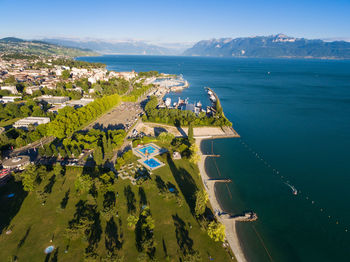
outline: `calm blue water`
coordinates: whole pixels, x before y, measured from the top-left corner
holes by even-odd
[[[144,147],[140,149],[137,149],[145,155],[147,151],[148,154],[153,154],[157,149],[152,146],[148,146]]]
[[[231,177],[234,182],[227,186],[223,183],[216,186],[224,209],[235,214],[248,210],[253,210],[259,215],[259,221],[252,223],[239,223],[238,230],[243,247],[250,261],[349,261],[348,246],[350,242],[350,152],[350,61],[303,60],[283,59],[245,59],[181,57],[135,56],[106,56],[81,59],[106,63],[109,69],[123,71],[135,70],[140,71],[156,70],[167,73],[181,74],[189,81],[191,86],[180,94],[171,94],[175,100],[179,95],[184,98],[189,97],[191,101],[200,101],[204,104],[209,103],[202,87],[209,86],[214,89],[220,98],[225,114],[233,123],[235,129],[241,134],[241,139],[225,139],[213,141],[214,152],[222,157],[207,160],[207,170],[213,178],[219,176],[216,165],[220,171],[221,177]],[[203,151],[211,152],[211,141],[205,141],[202,146]],[[286,181],[298,189],[300,194],[294,196],[290,187],[285,184]]]
[[[154,168],[160,166],[160,163],[154,159],[152,158],[150,159],[148,159],[143,162],[151,168]]]

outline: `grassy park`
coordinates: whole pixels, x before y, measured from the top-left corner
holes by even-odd
[[[173,160],[168,152],[158,157],[166,165],[153,171],[149,179],[145,181],[140,185],[131,185],[130,180],[115,179],[107,191],[96,181],[88,192],[77,192],[75,182],[79,176],[88,173],[93,176],[98,176],[100,171],[75,167],[68,168],[58,175],[54,171],[49,169],[33,192],[26,193],[22,189],[21,182],[12,181],[5,186],[0,188],[0,196],[2,200],[0,224],[0,245],[2,249],[0,253],[0,261],[158,261],[208,261],[212,259],[216,261],[231,261],[231,256],[223,247],[221,242],[214,242],[194,214],[195,202],[195,191],[203,188],[197,165],[190,163],[187,159]],[[55,245],[55,250],[47,256],[43,251],[49,245]],[[6,198],[9,193],[15,193],[14,198]],[[131,222],[132,218],[137,218],[138,221]],[[171,194],[169,188],[175,189]],[[205,213],[210,216],[210,212]]]

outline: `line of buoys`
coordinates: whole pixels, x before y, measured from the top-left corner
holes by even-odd
[[[274,262],[273,261],[272,257],[265,244],[261,236],[257,231],[254,225],[252,225],[253,228],[260,241],[266,252],[270,260],[270,261]]]
[[[220,172],[217,164],[215,158],[213,159],[214,161],[214,163],[216,167],[217,171],[217,172],[219,175],[220,177],[221,175],[221,173]],[[230,199],[232,199],[232,194],[226,182],[225,184],[227,189],[229,193]],[[214,155],[213,146],[213,141],[211,141],[212,143],[212,155]]]
[[[226,182],[225,184],[230,196],[230,199],[232,199],[232,195],[230,190]]]
[[[295,191],[293,191],[294,194],[303,195],[301,191],[299,189],[297,192],[293,185],[290,184],[286,177],[280,174],[280,171],[275,168],[259,154],[250,147],[247,143],[242,140],[242,138],[239,138],[240,143],[249,151],[252,152],[253,156],[254,156],[259,160],[261,160],[266,167],[270,168],[273,174],[281,179],[283,183],[287,183],[290,187],[295,189]],[[309,196],[305,196],[305,199],[308,203],[310,200],[311,205],[317,206],[317,202],[309,198]],[[325,210],[324,208],[320,208],[320,212],[323,214],[327,215]],[[338,219],[337,221],[335,218],[334,222],[336,225],[340,225],[341,224]],[[345,227],[344,231],[347,233],[348,233],[348,227]],[[330,219],[333,217],[330,215],[328,215],[328,219]]]

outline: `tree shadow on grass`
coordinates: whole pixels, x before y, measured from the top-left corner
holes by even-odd
[[[22,247],[26,240],[31,230],[31,226],[28,228],[27,229],[25,234],[19,242],[17,246],[18,249]]]
[[[170,155],[171,154],[167,154],[167,161],[171,171],[180,190],[184,196],[185,199],[192,213],[193,214],[194,214],[195,206],[195,193],[198,189],[196,184],[190,173],[188,173],[186,169],[180,168],[178,169],[175,165]]]
[[[98,191],[95,183],[93,183],[89,191],[89,195],[90,194],[96,199],[98,196]]]
[[[160,192],[161,193],[167,192],[166,191],[167,188],[165,183],[159,175],[158,174],[155,178],[155,180],[157,187]]]
[[[193,240],[189,237],[189,233],[187,229],[186,228],[186,224],[177,214],[172,216],[174,222],[175,228],[176,237],[178,245],[180,249],[183,253],[184,254],[192,253],[193,251]]]
[[[62,209],[65,209],[67,205],[69,198],[70,190],[69,188],[66,192],[64,197],[61,201],[60,205]]]
[[[58,254],[59,248],[56,248],[54,254],[53,252],[53,256],[51,260],[49,261],[52,262],[58,262]]]
[[[57,175],[52,175],[50,179],[49,178],[49,182],[44,188],[44,192],[48,194],[51,194],[53,186],[54,186],[56,179],[55,180],[56,176]]]
[[[168,132],[165,128],[161,127],[154,127],[154,133],[156,137],[160,135],[160,134],[164,132],[167,133]]]
[[[89,229],[87,229],[86,234],[88,241],[89,244],[87,248],[86,249],[86,253],[91,252],[96,249],[101,238],[102,232],[102,230],[100,216],[99,211],[98,213],[95,205],[92,211],[93,222]]]
[[[140,207],[141,207],[145,205],[147,205],[147,198],[144,190],[143,187],[140,187],[138,193],[140,199],[139,201]]]
[[[164,238],[162,238],[162,245],[165,256],[166,258],[168,256],[166,244]]]
[[[116,202],[116,197],[114,192],[110,191],[109,191],[104,194],[103,207],[103,209],[106,211],[112,210],[115,206]]]
[[[127,205],[128,213],[135,213],[136,211],[136,207],[135,205],[136,201],[134,192],[132,190],[130,185],[129,185],[125,187],[124,188],[124,194],[126,198],[127,202]]]
[[[119,250],[122,248],[123,242],[122,238],[122,234],[119,234],[117,225],[115,222],[113,217],[111,217],[109,221],[108,220],[106,225],[105,232],[105,245],[107,250],[113,253],[115,250],[115,249]]]
[[[80,200],[76,205],[76,211],[73,219],[68,222],[69,228],[75,228],[81,226],[83,221],[84,225],[83,231],[85,235],[88,242],[88,246],[85,252],[88,253],[92,253],[96,249],[99,242],[101,238],[102,232],[100,214],[97,210],[97,205],[87,204],[87,201]],[[88,223],[84,222],[88,220]]]
[[[48,253],[45,257],[45,258],[44,262],[49,262],[51,255],[51,253]]]
[[[0,234],[1,235],[3,230],[7,228],[10,225],[11,221],[16,215],[20,209],[22,204],[28,194],[25,190],[24,192],[21,182],[16,182],[11,178],[6,185],[2,186],[0,192]],[[14,196],[10,198],[7,196],[10,194],[14,194]]]
[[[181,127],[180,121],[177,119],[176,119],[174,124],[175,124],[176,127],[179,132],[183,137],[187,137],[187,134],[186,133]]]

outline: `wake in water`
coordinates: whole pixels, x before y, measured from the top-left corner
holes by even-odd
[[[256,152],[246,143],[240,138],[239,140],[242,145],[249,151],[258,159],[262,161],[263,161],[264,165],[271,169],[273,174],[278,176],[282,181],[283,183],[289,187],[292,191],[293,195],[298,195],[296,194],[305,195],[305,192],[301,193],[301,191],[298,191],[294,186],[290,184],[288,180],[286,181],[287,178],[280,174],[280,173],[277,169],[273,168],[271,164],[270,164],[261,156]],[[331,222],[335,222],[335,224],[339,225],[340,223],[337,219],[331,218],[333,217],[329,214],[327,215],[327,213],[324,208],[320,207],[320,212],[324,213],[329,218],[327,219],[332,219]],[[310,199],[308,196],[305,196],[305,199],[313,205],[317,205],[315,201]],[[347,225],[343,225],[345,226],[344,230],[346,233],[350,232]]]
[[[291,188],[294,195],[297,195],[298,194],[298,190],[292,185],[287,182],[284,182],[284,184]]]

